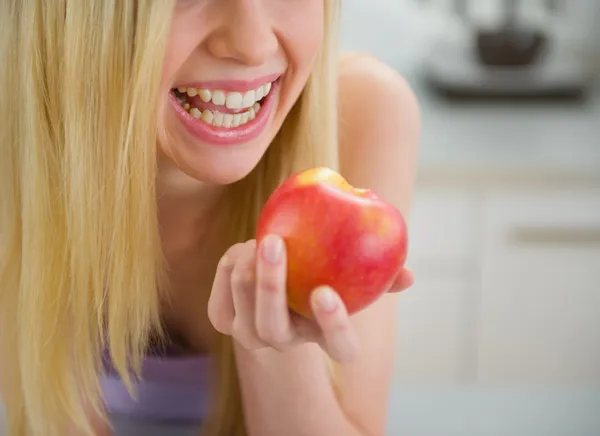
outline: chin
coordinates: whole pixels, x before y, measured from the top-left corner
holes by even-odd
[[[170,145],[164,146],[160,143],[160,167],[161,177],[171,180],[186,179],[190,182],[196,181],[213,185],[228,185],[242,180],[257,166],[268,147],[268,143],[264,144],[250,144],[243,150],[232,150],[228,153],[204,153],[198,152],[190,154],[185,152],[185,147],[181,147],[181,142],[177,147]]]
[[[206,166],[200,165],[193,168],[189,168],[186,172],[187,175],[199,181],[213,185],[223,186],[235,183],[245,178],[255,168],[259,161],[256,160],[251,162],[243,161],[232,162],[230,161],[223,165],[215,164]]]

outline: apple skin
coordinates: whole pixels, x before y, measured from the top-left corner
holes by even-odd
[[[318,286],[327,285],[333,288],[340,296],[350,315],[357,313],[373,303],[390,288],[405,262],[408,248],[407,226],[402,214],[393,206],[383,200],[370,190],[355,189],[338,173],[326,167],[317,167],[295,174],[281,184],[270,196],[260,214],[257,226],[257,238],[258,245],[267,234],[277,234],[285,241],[287,256],[287,295],[289,308],[306,318],[313,318],[310,302],[310,295]]]

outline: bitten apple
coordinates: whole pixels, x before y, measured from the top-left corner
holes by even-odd
[[[328,285],[338,292],[350,315],[360,311],[376,301],[393,283],[405,262],[407,254],[407,227],[402,214],[394,207],[369,190],[354,188],[338,173],[328,168],[318,167],[293,175],[274,191],[261,212],[257,227],[257,238],[258,244],[268,234],[277,234],[285,241],[287,256],[287,295],[289,308],[301,315],[311,318],[310,295],[319,285]]]

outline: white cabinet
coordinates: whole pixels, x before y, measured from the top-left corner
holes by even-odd
[[[426,274],[447,273],[463,267],[469,261],[477,247],[477,233],[473,231],[478,217],[476,197],[465,190],[451,189],[432,189],[430,190],[418,190],[415,194],[411,214],[409,218],[409,256],[408,263],[427,266]]]
[[[415,270],[416,284],[398,298],[398,314],[396,379],[401,382],[450,383],[463,382],[533,384],[548,386],[555,384],[600,384],[600,191],[539,189],[535,191],[486,189],[475,191],[440,188],[417,192],[410,220],[410,248],[408,264]]]
[[[399,296],[396,342],[396,379],[401,382],[422,383],[457,382],[464,378],[465,366],[465,350],[468,344],[467,326],[465,322],[467,318],[465,300],[465,294],[468,288],[465,282],[459,278],[432,278],[416,269],[415,273],[418,278],[412,288]]]
[[[409,257],[407,263],[414,271],[416,280],[414,286],[399,296],[396,348],[396,380],[400,382],[451,383],[463,380],[474,366],[466,362],[472,342],[473,329],[469,294],[478,290],[469,285],[474,272],[468,268],[476,248],[476,234],[472,231],[477,217],[475,197],[461,190],[442,189],[416,191],[409,223]]]
[[[483,235],[482,277],[478,332],[478,379],[484,383],[569,384],[600,385],[600,193],[580,191],[559,193],[547,191],[522,194],[490,195],[485,207]]]

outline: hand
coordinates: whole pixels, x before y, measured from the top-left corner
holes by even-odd
[[[319,344],[324,351],[334,360],[340,362],[350,361],[356,356],[358,349],[358,340],[350,322],[345,306],[337,293],[329,287],[317,288],[311,295],[311,304],[315,320],[309,320],[289,310],[286,295],[286,259],[285,244],[279,236],[269,235],[264,239],[260,249],[256,251],[256,240],[234,245],[228,250],[219,263],[208,304],[208,316],[215,329],[223,334],[230,335],[245,349],[256,350],[268,347],[283,351],[295,346],[310,342]],[[398,292],[411,286],[414,279],[409,270],[402,270],[389,292]]]

